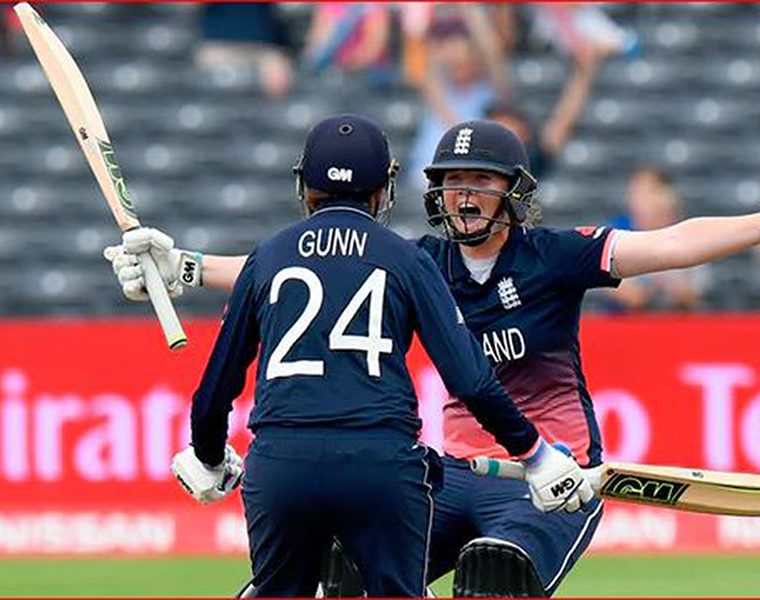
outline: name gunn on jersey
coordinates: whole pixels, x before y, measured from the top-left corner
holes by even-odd
[[[359,232],[350,228],[343,229],[335,228],[328,229],[308,230],[301,235],[298,241],[298,250],[300,255],[305,258],[317,256],[322,257],[339,255],[348,256],[355,255],[360,257],[364,255],[367,238],[367,232]]]
[[[525,356],[526,346],[524,337],[519,329],[515,328],[510,328],[497,331],[491,331],[483,333],[482,342],[483,352],[493,363],[500,363],[505,360],[516,360]]]

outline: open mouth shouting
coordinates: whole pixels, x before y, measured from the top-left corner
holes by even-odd
[[[481,208],[469,200],[461,201],[457,206],[457,219],[464,230],[475,228],[477,228],[483,215]]]

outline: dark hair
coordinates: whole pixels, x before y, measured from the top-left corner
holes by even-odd
[[[339,202],[348,199],[358,202],[368,204],[372,196],[380,187],[375,190],[353,194],[344,194],[328,192],[306,186],[304,189],[304,200],[311,209],[316,210],[332,202]]]
[[[453,16],[435,19],[429,30],[429,35],[431,39],[438,40],[442,40],[450,37],[463,36],[470,37],[469,32],[465,23],[461,18]]]
[[[631,172],[631,178],[635,175],[642,173],[646,173],[654,177],[657,181],[659,183],[666,186],[673,187],[673,180],[669,175],[658,166],[650,164],[640,164]]]

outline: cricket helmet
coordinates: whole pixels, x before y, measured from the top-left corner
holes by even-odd
[[[341,114],[324,119],[313,127],[307,136],[302,156],[294,169],[298,194],[305,216],[309,215],[314,209],[306,204],[304,197],[305,188],[322,191],[336,198],[366,198],[380,187],[386,189],[376,213],[376,220],[386,221],[395,200],[395,177],[399,164],[392,158],[387,138],[379,125],[369,118],[352,114]]]
[[[523,144],[513,132],[496,122],[483,120],[475,120],[458,124],[447,131],[442,137],[435,151],[433,162],[424,169],[429,183],[424,199],[429,223],[440,230],[452,240],[467,245],[477,245],[487,240],[495,223],[510,225],[524,222],[528,216],[536,186],[536,179],[530,174],[528,157]],[[481,221],[484,226],[464,232],[454,226],[452,219],[467,214],[463,212],[451,213],[446,211],[443,193],[450,190],[468,194],[479,193],[498,195],[501,201],[499,208],[492,217],[467,215],[470,220]],[[454,170],[475,170],[501,174],[508,178],[508,188],[504,193],[481,188],[444,186],[443,182],[445,173]]]

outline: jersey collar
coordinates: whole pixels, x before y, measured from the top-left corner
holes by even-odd
[[[479,286],[484,285],[499,275],[514,271],[514,259],[516,252],[516,248],[524,236],[524,229],[519,225],[518,227],[513,227],[507,240],[500,253],[495,265],[492,270],[489,280],[483,284],[479,284],[471,279],[469,271],[464,263],[459,245],[455,243],[451,243],[449,257],[449,266],[452,283],[466,283]]]
[[[374,221],[375,220],[371,213],[366,203],[361,201],[348,199],[342,199],[338,200],[328,200],[321,203],[321,207],[308,217],[311,218],[324,214],[336,212],[342,212],[355,213]]]

